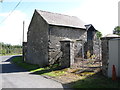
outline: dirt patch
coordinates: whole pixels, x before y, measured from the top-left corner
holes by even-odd
[[[101,70],[97,68],[96,70],[95,68],[93,72],[89,72],[85,71],[81,73],[77,73],[77,74],[75,73],[81,70],[80,68],[75,69],[69,68],[67,68],[62,70],[68,73],[65,74],[60,76],[52,77],[51,78],[58,81],[59,82],[63,84],[74,82],[85,78],[94,74],[99,71]]]
[[[81,77],[77,75],[71,73],[67,73],[67,74],[57,77],[53,77],[56,79],[63,84],[64,84],[76,81],[83,78],[84,77]]]

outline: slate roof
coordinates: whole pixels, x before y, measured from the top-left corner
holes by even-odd
[[[86,30],[95,31],[97,32],[99,30],[96,30],[92,24],[87,24],[86,26],[85,24]],[[91,28],[91,29],[90,30],[90,28]]]
[[[108,34],[103,37],[120,37],[119,35],[113,34]]]
[[[85,29],[85,25],[84,27],[85,23],[83,21],[78,18],[74,16],[71,16],[57,13],[47,12],[49,11],[36,10],[45,20],[47,23],[51,25],[64,26],[77,28],[81,28]]]
[[[106,39],[110,40],[111,39],[120,38],[120,36],[118,35],[112,34],[108,34],[104,36],[100,39],[102,40]]]

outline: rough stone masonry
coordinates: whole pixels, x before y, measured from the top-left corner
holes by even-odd
[[[41,67],[47,66],[48,65],[53,64],[60,58],[62,54],[61,53],[61,45],[60,41],[67,38],[72,40],[74,41],[78,40],[82,40],[86,42],[88,34],[89,34],[89,38],[93,39],[94,34],[93,33],[95,30],[92,25],[88,25],[86,30],[85,24],[83,21],[78,18],[74,16],[70,16],[61,14],[44,11],[39,10],[35,10],[35,11],[32,18],[28,29],[27,38],[27,48],[26,53],[24,57],[25,57],[25,61],[28,63],[34,64],[38,64]],[[92,36],[90,34],[88,33],[92,33]]]

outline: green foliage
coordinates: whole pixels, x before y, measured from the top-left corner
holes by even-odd
[[[102,37],[102,33],[99,31],[98,30],[96,34],[98,39]]]
[[[95,59],[96,55],[92,54],[94,55],[91,55],[91,59]]]
[[[87,59],[90,59],[91,54],[89,50],[87,52]]]
[[[113,31],[113,34],[120,35],[120,26],[116,26]]]
[[[1,4],[3,1],[4,0],[0,0]]]
[[[0,55],[14,54],[21,54],[22,52],[22,46],[18,45],[15,45],[5,44],[1,42],[0,45]]]
[[[60,76],[67,73],[67,72],[60,70],[56,71],[52,71],[44,74],[45,75],[56,77],[54,76]]]

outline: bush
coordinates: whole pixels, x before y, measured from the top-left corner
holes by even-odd
[[[89,50],[87,52],[87,59],[90,59],[91,54]]]

